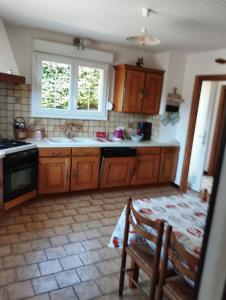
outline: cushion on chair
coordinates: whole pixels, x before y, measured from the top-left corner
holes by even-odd
[[[194,295],[192,287],[188,285],[184,279],[179,276],[172,276],[174,277],[166,278],[165,283],[163,287],[163,291],[166,296],[180,300],[194,300]]]

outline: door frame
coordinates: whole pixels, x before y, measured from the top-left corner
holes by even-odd
[[[207,175],[209,175],[213,176],[214,173],[216,169],[216,162],[217,154],[219,150],[219,141],[223,123],[223,113],[225,108],[226,102],[226,85],[223,85],[221,88],[220,95],[220,99],[217,111],[216,121],[214,130],[213,139],[210,152],[210,157],[207,170]]]
[[[219,75],[199,75],[195,77],[195,82],[193,92],[191,108],[188,127],[186,145],[184,157],[182,173],[179,190],[182,192],[186,192],[187,190],[187,185],[190,162],[192,149],[193,142],[197,116],[199,104],[202,85],[203,81],[226,81],[226,74],[223,74]]]

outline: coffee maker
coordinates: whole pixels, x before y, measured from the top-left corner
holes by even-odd
[[[142,136],[144,138],[141,140],[149,140],[151,139],[152,127],[152,123],[144,121],[140,122],[138,122],[137,133],[137,134]]]

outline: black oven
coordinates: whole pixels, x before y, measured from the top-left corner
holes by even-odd
[[[3,160],[3,198],[4,202],[7,202],[32,191],[37,190],[38,170],[38,148],[34,148],[9,154],[7,154]]]

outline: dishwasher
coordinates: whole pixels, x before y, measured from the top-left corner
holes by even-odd
[[[136,149],[129,147],[110,147],[106,148],[102,148],[101,153],[102,159],[101,163],[100,186],[102,188],[120,187],[125,186],[129,186],[135,169],[135,163]]]

